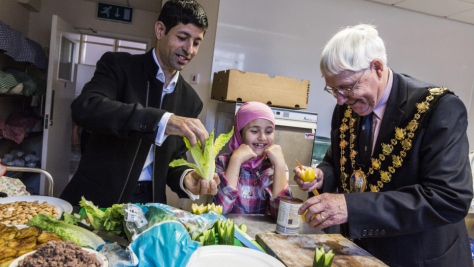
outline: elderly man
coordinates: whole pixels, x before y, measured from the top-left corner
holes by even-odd
[[[359,25],[343,29],[331,38],[323,50],[320,67],[326,82],[325,90],[336,98],[337,102],[332,118],[331,129],[331,144],[322,163],[315,170],[317,177],[313,182],[305,183],[300,178],[301,171],[296,167],[294,179],[303,190],[322,189],[323,194],[308,199],[300,208],[300,214],[307,212],[305,218],[309,226],[319,229],[341,224],[341,233],[390,266],[473,266],[467,230],[463,219],[468,212],[473,195],[471,170],[468,160],[467,113],[462,101],[447,89],[420,81],[407,75],[397,73],[388,68],[385,46],[373,25]]]

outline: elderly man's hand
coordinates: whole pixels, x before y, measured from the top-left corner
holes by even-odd
[[[301,170],[298,166],[293,169],[294,174],[295,174],[293,179],[301,190],[306,191],[311,191],[315,189],[319,189],[322,187],[324,179],[324,175],[322,171],[318,168],[313,168],[315,173],[315,179],[309,182],[305,182],[302,178],[303,171],[307,169],[312,167],[303,166],[304,170]]]
[[[217,194],[217,187],[220,183],[220,181],[219,176],[215,172],[213,178],[213,179],[208,182],[204,179],[195,171],[191,171],[186,174],[186,175],[184,179],[184,187],[192,193],[192,194],[197,195],[203,195],[208,194],[213,195]]]
[[[337,225],[348,222],[348,215],[346,202],[345,198],[343,194],[331,194],[325,193],[318,196],[312,197],[305,201],[299,209],[298,213],[301,215],[306,212],[305,216],[305,220],[309,227],[319,230],[333,225]]]

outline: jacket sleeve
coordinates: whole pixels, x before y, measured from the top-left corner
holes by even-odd
[[[140,95],[146,96],[147,88],[147,82],[144,74],[138,76],[131,66],[131,55],[123,53],[111,53],[109,52],[104,54],[98,62],[96,70],[92,79],[84,87],[83,91],[73,102],[71,106],[73,121],[87,130],[123,138],[129,138],[133,136],[152,142],[155,140],[158,124],[165,111],[159,109],[143,107]]]
[[[333,140],[338,140],[338,131],[339,125],[335,124],[341,120],[337,116],[341,113],[337,110],[343,108],[337,104],[333,112],[333,116],[331,124],[331,130],[332,128],[331,137],[331,143],[324,157],[322,162],[316,167],[322,170],[324,175],[323,186],[321,192],[332,193],[336,192],[338,184],[336,178],[334,168],[335,168],[334,164],[335,160],[335,151],[339,146],[339,144],[335,144]],[[308,193],[312,196],[314,194],[311,192]]]
[[[393,183],[400,184],[393,190],[374,193],[372,192],[345,194],[348,210],[349,231],[350,238],[360,238],[364,229],[383,229],[387,236],[403,235],[418,232],[463,220],[468,212],[473,194],[471,169],[468,161],[467,114],[464,104],[455,95],[445,95],[431,112],[429,120],[421,129],[413,141],[412,154],[395,173],[392,178]]]

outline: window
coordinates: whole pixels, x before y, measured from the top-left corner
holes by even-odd
[[[121,39],[81,34],[81,40],[80,57],[79,64],[91,65],[95,66],[96,63],[105,52],[127,52],[131,54],[142,54],[146,52],[147,48],[147,43],[145,42],[125,40]]]
[[[59,66],[58,73],[58,79],[61,79],[67,81],[73,81],[74,63],[74,57],[75,43],[71,41],[63,36],[62,37],[61,39],[60,50]]]

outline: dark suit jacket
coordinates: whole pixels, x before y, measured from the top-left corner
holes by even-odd
[[[413,147],[403,160],[403,164],[392,176],[391,182],[383,186],[379,193],[368,192],[345,194],[348,210],[348,223],[341,225],[341,230],[344,235],[350,238],[374,256],[382,260],[390,266],[472,266],[472,261],[467,230],[463,220],[468,212],[472,197],[472,175],[468,160],[467,113],[464,104],[454,94],[447,94],[440,99],[436,107],[431,106],[429,112],[421,123],[421,128],[413,140]],[[437,87],[394,72],[394,81],[380,129],[373,155],[379,155],[381,151],[381,143],[387,144],[394,135],[394,127],[402,127],[413,114],[413,108],[427,88]],[[337,188],[341,193],[340,168],[339,127],[347,105],[335,107],[332,121],[331,146],[319,167],[324,172],[324,181],[323,192],[334,192]],[[349,174],[353,171],[347,170]]]
[[[131,55],[127,53],[105,53],[98,62],[96,72],[90,82],[86,84],[81,95],[76,98],[71,106],[73,120],[80,126],[92,133],[77,171],[60,197],[77,206],[81,196],[102,207],[108,207],[115,203],[124,203],[129,202],[151,146],[154,142],[158,129],[158,123],[166,111],[180,116],[197,118],[202,109],[203,105],[196,92],[180,75],[174,92],[165,96],[161,110],[158,109],[164,84],[156,78],[158,67],[153,58],[152,50],[145,54],[139,55]],[[167,167],[173,159],[186,158],[186,148],[182,138],[178,136],[169,136],[161,146],[154,146],[154,159],[153,196],[154,202],[166,203],[166,184],[181,197],[188,197],[180,188],[179,181],[185,167],[171,168]]]

